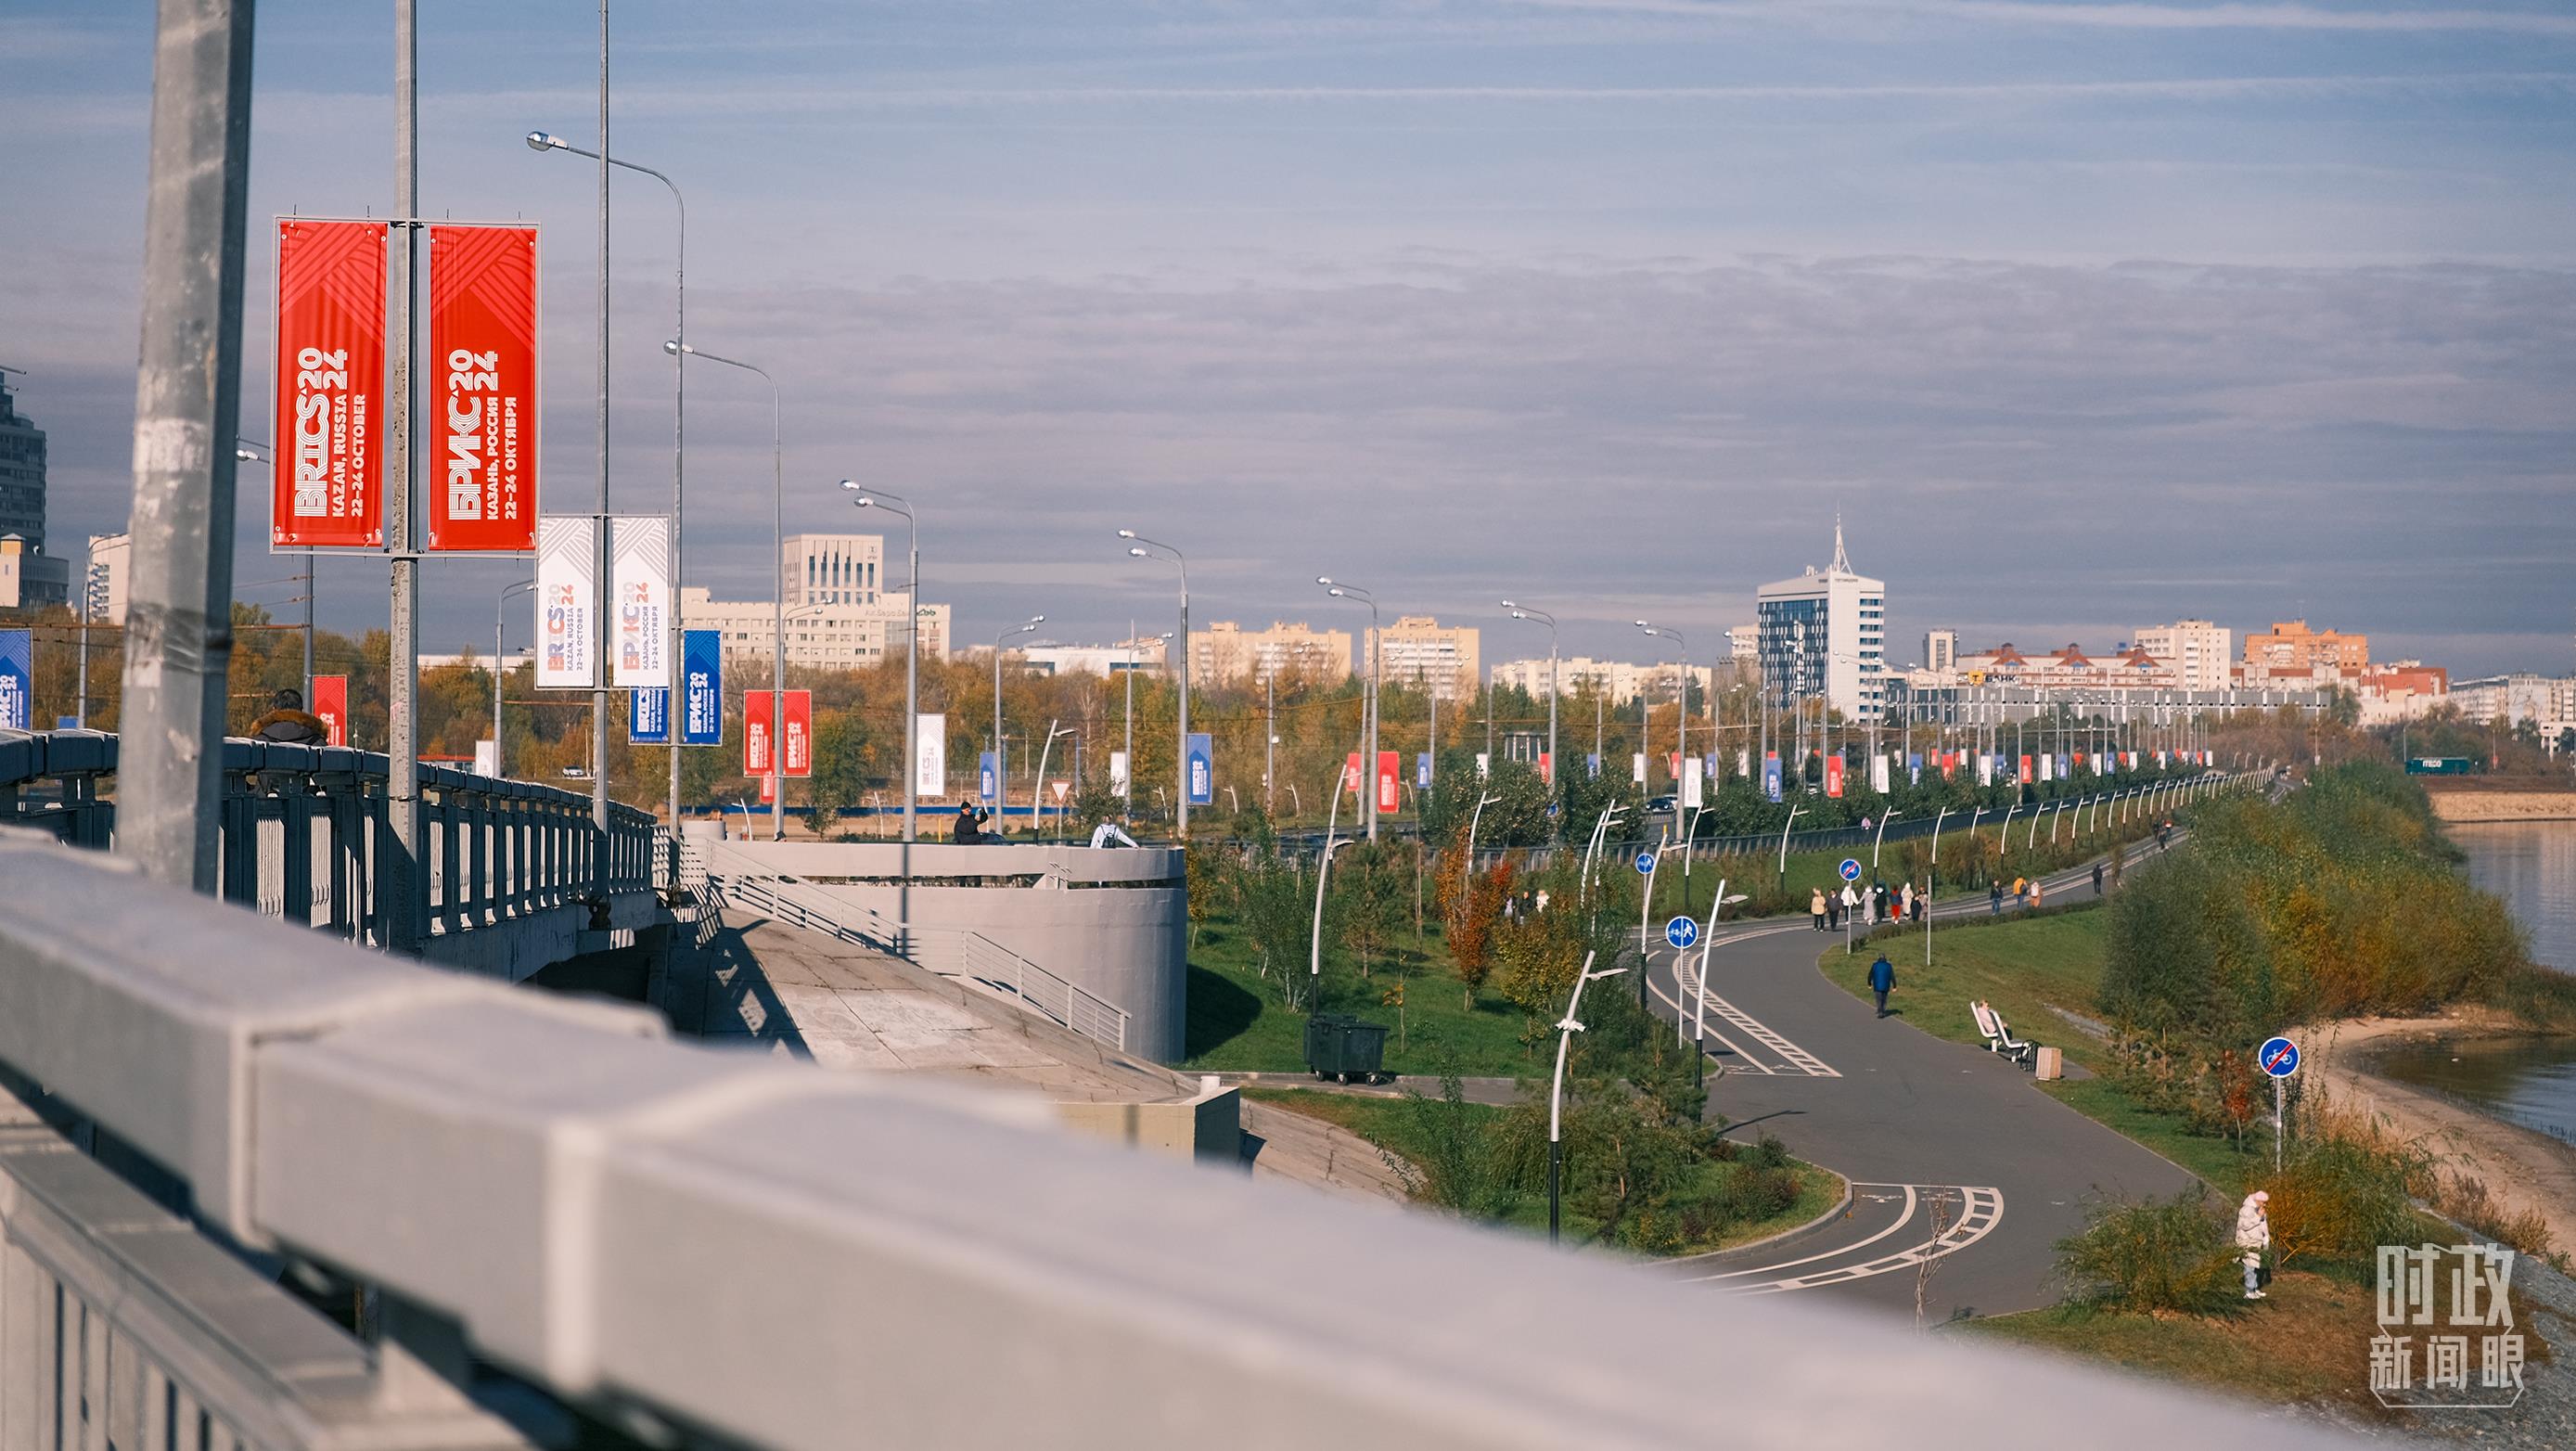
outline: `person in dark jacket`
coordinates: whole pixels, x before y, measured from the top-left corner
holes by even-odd
[[[1875,998],[1877,1018],[1888,1016],[1887,1001],[1895,979],[1892,965],[1885,954],[1881,953],[1870,966],[1867,980]]]
[[[278,690],[272,698],[273,709],[256,720],[249,729],[252,737],[266,742],[307,745],[322,745],[328,743],[328,731],[324,722],[304,710],[301,693],[291,688]]]
[[[961,800],[957,816],[952,829],[952,841],[956,844],[977,844],[982,840],[982,834],[973,803]]]
[[[1990,899],[1990,915],[1999,916],[2003,897],[2003,889],[1999,879],[1991,879],[1989,895]]]
[[[2102,895],[2104,887],[2104,866],[2097,861],[2092,868],[2092,883],[2094,892],[2097,897]]]

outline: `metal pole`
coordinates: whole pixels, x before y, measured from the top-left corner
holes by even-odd
[[[231,444],[238,404],[253,15],[252,0],[161,0],[156,41],[135,436],[132,580],[122,728],[128,738],[120,761],[118,849],[154,880],[211,894],[218,888],[218,802],[229,662],[235,475]]]
[[[318,591],[317,555],[308,549],[306,557],[302,668],[304,680],[304,698],[307,709],[311,707],[313,699],[315,614]]]
[[[783,770],[784,742],[784,599],[788,583],[783,541],[783,463],[780,445],[779,416],[779,392],[776,382],[762,371],[759,375],[770,384],[773,402],[773,454],[774,618],[773,687],[770,697],[771,717],[769,755],[773,840],[783,840],[784,782]],[[911,830],[911,812],[908,798],[906,818],[907,841]]]
[[[599,517],[595,588],[596,629],[592,702],[592,821],[595,829],[604,832],[608,821],[609,622],[611,617],[613,556],[610,537],[609,428],[610,344],[610,97],[609,0],[600,0],[598,126],[600,157],[597,178],[598,269],[597,282],[596,512]],[[596,850],[598,894],[605,897],[609,855],[605,848]],[[416,209],[407,203],[403,214],[413,215]]]
[[[683,576],[683,530],[685,415],[685,281],[686,207],[676,186],[662,176],[678,207],[677,247],[675,259],[675,340],[684,346],[669,350],[674,360],[673,502],[670,523],[671,604],[666,652],[665,728],[668,759],[668,810],[673,841],[678,841],[681,821],[682,730],[679,724],[686,690],[684,667],[684,626],[676,600]],[[673,883],[677,883],[678,857],[674,848]]]
[[[1176,837],[1186,840],[1190,799],[1188,764],[1189,667],[1189,599],[1185,560],[1175,548],[1173,552],[1180,574],[1180,632],[1177,642],[1181,651],[1179,678],[1178,720],[1179,738],[1177,746],[1179,781],[1176,799]]]
[[[418,228],[397,221],[392,273],[393,322],[384,488],[385,527],[390,554],[389,708],[387,810],[395,843],[392,861],[384,864],[383,939],[388,952],[409,953],[416,949],[427,888],[418,797],[418,563],[411,487],[415,457],[414,300],[417,290]],[[403,218],[417,217],[417,34],[415,0],[396,0],[396,211]]]
[[[1123,784],[1122,798],[1132,799],[1132,782],[1136,764],[1133,746],[1133,685],[1139,661],[1135,641],[1139,638],[1134,622],[1131,617],[1129,637],[1129,658],[1126,672],[1124,708],[1122,722],[1124,731],[1127,778]],[[996,768],[998,773],[1000,747],[997,728],[996,753]]]
[[[921,604],[916,521],[906,500],[908,572],[906,638],[906,706],[905,729],[906,748],[903,840],[908,846],[917,840],[918,778],[918,639]],[[909,885],[909,857],[906,853],[902,874]]]

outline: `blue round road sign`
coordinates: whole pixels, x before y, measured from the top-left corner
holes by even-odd
[[[1685,949],[1693,946],[1699,936],[1697,923],[1689,916],[1676,916],[1668,920],[1665,933],[1668,943],[1676,949]]]
[[[1658,859],[1653,851],[1640,851],[1634,859],[1635,870],[1641,875],[1650,874],[1654,871]]]
[[[1839,872],[1842,879],[1847,882],[1857,881],[1861,873],[1861,869],[1856,859],[1848,858],[1842,861],[1839,868]]]
[[[2278,1078],[2290,1076],[2298,1068],[2300,1051],[2296,1044],[2285,1037],[2276,1036],[2266,1040],[2258,1050],[2258,1064],[2266,1074]]]

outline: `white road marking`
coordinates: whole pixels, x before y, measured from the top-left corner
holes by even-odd
[[[1959,1217],[1939,1234],[1899,1252],[1815,1272],[1757,1283],[1720,1286],[1731,1293],[1758,1294],[1813,1289],[1887,1274],[1960,1252],[1992,1233],[2003,1213],[2003,1197],[1999,1189],[1981,1186],[1926,1186],[1907,1186],[1909,1201],[1897,1228],[1912,1222],[1918,1202],[1936,1196],[1959,1195],[1963,1207]],[[1761,1274],[1846,1254],[1884,1237],[1893,1229],[1841,1249],[1739,1274]]]
[[[1685,1283],[1698,1283],[1765,1274],[1847,1254],[1895,1234],[1911,1221],[1916,1205],[1916,1190],[1912,1185],[1895,1186],[1902,1189],[1902,1208],[1888,1227],[1856,1243],[1838,1246],[1803,1258],[1740,1270],[1689,1278]],[[1878,1196],[1871,1196],[1875,1202],[1886,1202]]]

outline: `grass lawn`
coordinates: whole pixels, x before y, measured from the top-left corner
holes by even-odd
[[[1543,1072],[1548,1064],[1523,1049],[1524,1016],[1488,987],[1469,1005],[1451,968],[1435,924],[1427,924],[1422,948],[1404,945],[1363,979],[1355,966],[1338,957],[1326,961],[1322,996],[1324,1010],[1352,1013],[1390,1027],[1384,1067],[1391,1073],[1514,1076]],[[1279,978],[1258,973],[1255,952],[1229,919],[1213,914],[1201,924],[1189,964],[1184,1071],[1303,1072],[1303,1037],[1307,1015],[1282,1009]],[[1401,1009],[1389,998],[1399,984],[1403,989]],[[1306,972],[1302,957],[1291,970]]]
[[[1412,1126],[1402,1099],[1298,1089],[1246,1088],[1245,1097],[1327,1121],[1401,1156],[1407,1154]],[[1828,1170],[1794,1159],[1790,1163],[1800,1177],[1800,1194],[1784,1211],[1763,1220],[1733,1225],[1707,1242],[1688,1248],[1687,1253],[1703,1253],[1757,1240],[1805,1224],[1829,1211],[1845,1193],[1845,1180]],[[1544,1191],[1522,1197],[1512,1213],[1498,1222],[1512,1228],[1544,1235],[1548,1215]],[[1598,1231],[1598,1223],[1578,1214],[1566,1212],[1560,1229],[1567,1242],[1582,1243]],[[1497,1121],[1508,1109],[1472,1104],[1466,1106],[1471,1116],[1485,1122]],[[1728,1172],[1727,1166],[1711,1160],[1702,1172],[1711,1179]]]
[[[2397,1420],[2368,1395],[2368,1343],[2375,1330],[2372,1289],[2300,1271],[2277,1274],[2266,1301],[2212,1316],[2148,1315],[2065,1307],[1955,1322],[1946,1333],[1994,1339],[2275,1403],[2335,1404],[2377,1419]]]

